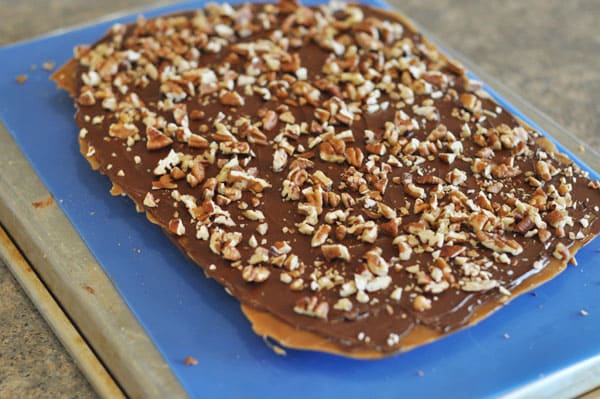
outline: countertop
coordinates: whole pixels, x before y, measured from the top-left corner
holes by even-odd
[[[600,28],[596,20],[600,12],[600,3],[596,0],[572,0],[568,2],[560,0],[508,0],[503,2],[466,0],[390,0],[401,12],[419,23],[438,37],[448,46],[461,52],[473,61],[483,70],[518,93],[595,149],[600,151],[600,80],[597,75],[600,68]],[[4,265],[0,260],[0,398],[95,398],[95,394],[74,363]],[[31,38],[53,30],[87,22],[113,12],[147,6],[148,2],[140,0],[106,0],[98,3],[81,0],[25,0],[18,2],[0,0],[0,45]]]

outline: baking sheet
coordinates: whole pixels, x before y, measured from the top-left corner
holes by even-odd
[[[525,295],[477,326],[420,349],[390,359],[368,362],[343,359],[335,356],[290,350],[286,357],[277,356],[254,334],[240,311],[237,301],[227,295],[219,285],[204,278],[203,273],[168,242],[160,230],[135,213],[132,203],[124,198],[109,198],[109,180],[91,170],[79,153],[71,99],[48,80],[48,73],[39,68],[32,72],[30,65],[52,60],[59,64],[69,59],[74,44],[94,42],[110,24],[103,23],[0,50],[0,91],[0,116],[23,151],[158,348],[174,373],[190,395],[196,397],[275,397],[283,395],[290,397],[338,395],[385,397],[397,392],[409,396],[496,396],[507,393],[556,372],[600,356],[600,290],[600,269],[594,266],[600,259],[597,239],[578,254],[579,267],[569,269],[559,277],[536,291],[536,295]],[[146,15],[202,5],[195,2],[167,7]],[[182,360],[192,355],[200,361],[196,367],[186,366]],[[29,75],[26,84],[18,85],[13,78],[22,73]],[[586,318],[580,315],[581,308],[590,313]],[[448,386],[461,387],[448,393]]]

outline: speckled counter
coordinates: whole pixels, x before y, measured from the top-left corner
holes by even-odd
[[[568,2],[560,0],[512,0],[503,2],[464,0],[397,0],[392,2],[405,14],[435,34],[450,47],[458,50],[479,65],[482,70],[495,77],[596,149],[600,151],[600,80],[597,75],[600,68],[600,28],[596,20],[600,12],[600,2],[596,0],[572,0]],[[4,265],[0,261],[0,398],[90,398],[96,395]],[[54,29],[82,23],[119,10],[144,6],[146,2],[139,0],[108,0],[96,3],[80,0],[58,0],[51,2],[43,0],[26,0],[19,2],[0,0],[0,45],[37,36]]]

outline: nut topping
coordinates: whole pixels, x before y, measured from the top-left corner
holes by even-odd
[[[296,303],[294,307],[294,311],[299,314],[322,319],[327,319],[328,314],[329,310],[329,306],[327,302],[321,301],[315,296],[309,297],[303,297],[299,299]]]
[[[311,242],[311,246],[314,247],[318,247],[325,243],[331,230],[331,226],[327,225],[321,225],[315,232],[312,238]]]
[[[337,244],[333,244],[329,245],[322,245],[321,250],[324,257],[329,261],[339,259],[346,261],[350,261],[350,255],[348,249],[345,245]]]
[[[263,266],[257,266],[247,265],[242,271],[242,277],[244,281],[254,283],[261,283],[265,281],[269,278],[270,274],[269,269]]]
[[[161,132],[157,129],[153,127],[148,127],[146,130],[146,134],[147,138],[146,147],[149,150],[156,150],[164,148],[169,146],[174,142],[171,138],[166,136]]]

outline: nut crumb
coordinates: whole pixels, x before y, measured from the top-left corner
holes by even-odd
[[[53,61],[48,60],[42,64],[42,68],[47,71],[52,71],[55,67],[55,62]]]
[[[198,365],[198,361],[195,357],[189,356],[187,356],[184,360],[184,364],[188,366],[194,366]]]

